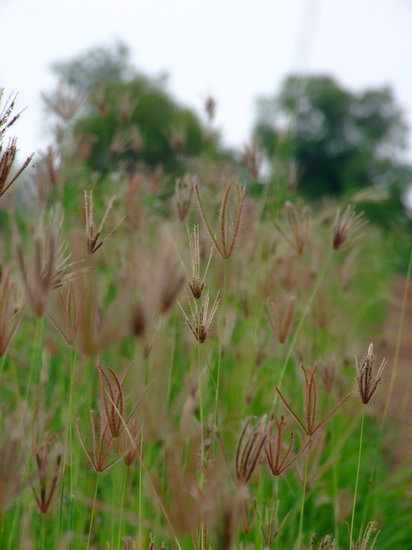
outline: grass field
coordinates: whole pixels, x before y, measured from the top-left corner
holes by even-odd
[[[329,203],[310,209],[278,183],[252,193],[247,183],[238,183],[234,169],[199,160],[192,175],[174,184],[153,173],[113,174],[97,181],[84,171],[68,144],[41,160],[8,189],[12,142],[4,134],[0,175],[2,261],[0,291],[0,549],[217,549],[407,549],[412,539],[410,488],[411,470],[394,466],[391,445],[398,428],[388,413],[396,364],[380,369],[384,356],[380,338],[386,317],[385,306],[396,263],[389,237],[367,224],[352,205]],[[9,131],[6,108],[0,117],[1,129]]]

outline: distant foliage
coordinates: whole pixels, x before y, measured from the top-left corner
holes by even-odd
[[[353,194],[365,188],[373,186],[386,193],[386,199],[378,204],[368,204],[366,208],[370,217],[385,223],[403,211],[402,194],[412,180],[412,167],[399,160],[406,143],[407,130],[402,110],[396,102],[389,87],[366,90],[358,93],[347,90],[330,76],[309,76],[293,75],[286,78],[278,95],[274,97],[261,99],[258,106],[258,119],[255,132],[269,160],[275,159],[289,165],[293,160],[297,168],[296,180],[298,191],[307,198],[312,200],[327,197],[339,197]]]
[[[139,163],[151,168],[161,167],[168,173],[176,174],[182,172],[185,159],[205,153],[215,156],[218,151],[217,138],[203,126],[198,116],[191,110],[178,104],[166,90],[165,77],[149,78],[138,72],[131,65],[127,48],[119,43],[115,48],[96,48],[66,63],[59,63],[54,65],[55,72],[68,83],[88,93],[89,99],[76,123],[75,132],[83,147],[84,160],[91,170],[103,174],[121,167],[131,171]]]

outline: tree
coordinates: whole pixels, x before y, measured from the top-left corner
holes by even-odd
[[[197,115],[189,109],[178,104],[167,91],[165,77],[150,78],[136,71],[130,62],[128,48],[118,43],[114,49],[98,47],[68,62],[54,64],[54,70],[58,76],[79,89],[87,92],[89,100],[75,124],[74,131],[83,148],[87,153],[84,157],[86,165],[93,171],[103,175],[121,167],[132,171],[137,164],[143,164],[151,168],[161,167],[173,175],[183,171],[185,159],[205,153],[215,156],[219,154],[217,136],[206,131]]]
[[[286,78],[278,95],[274,98],[260,100],[258,107],[258,119],[255,130],[268,158],[288,162],[293,159],[297,163],[299,192],[309,199],[317,199],[327,196],[339,197],[375,185],[388,193],[391,205],[402,209],[401,195],[412,180],[412,168],[398,159],[405,146],[407,131],[402,112],[388,87],[355,93],[345,89],[335,80],[328,76],[305,76],[293,75]]]

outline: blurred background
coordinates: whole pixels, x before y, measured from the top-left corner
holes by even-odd
[[[16,125],[21,153],[44,152],[53,140],[53,120],[45,112],[62,91],[57,85],[64,79],[85,95],[76,118],[77,134],[90,149],[84,160],[92,172],[102,175],[120,164],[131,168],[137,161],[153,167],[159,166],[174,176],[187,170],[187,159],[203,154],[237,160],[246,167],[252,183],[282,178],[312,201],[330,196],[349,197],[367,189],[362,207],[372,221],[405,229],[409,224],[412,145],[408,129],[412,116],[412,82],[408,56],[412,18],[412,4],[408,1],[342,0],[240,1],[154,0],[150,2],[122,0],[115,3],[80,0],[65,2],[25,0],[3,0],[1,42],[0,81],[7,91],[18,91],[18,106],[27,110]],[[99,110],[102,94],[110,96],[111,108]]]

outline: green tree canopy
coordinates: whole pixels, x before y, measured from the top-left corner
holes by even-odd
[[[204,153],[214,156],[219,154],[217,136],[204,128],[198,116],[189,108],[179,105],[166,89],[166,77],[150,78],[136,71],[131,64],[127,48],[119,43],[114,49],[106,48],[96,48],[68,62],[54,64],[54,71],[64,80],[87,93],[89,99],[75,125],[75,133],[80,141],[88,143],[89,153],[84,160],[89,168],[102,174],[115,170],[120,166],[131,169],[139,163],[153,168],[160,166],[173,175],[182,171],[186,158],[200,155]]]
[[[305,76],[293,75],[286,78],[277,96],[260,100],[258,107],[258,119],[255,130],[269,159],[296,161],[298,172],[298,189],[306,198],[317,199],[327,196],[341,196],[375,184],[386,191],[390,201],[397,203],[397,209],[401,208],[401,193],[412,181],[411,167],[399,160],[406,143],[407,130],[402,111],[395,101],[390,88],[386,87],[354,93],[344,88],[330,76]]]

